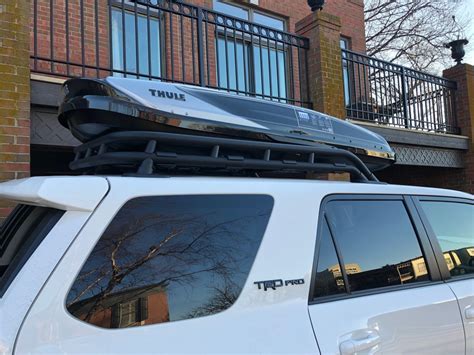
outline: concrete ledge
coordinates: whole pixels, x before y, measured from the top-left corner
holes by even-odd
[[[61,91],[62,83],[54,82],[49,82],[32,80],[30,81],[31,93],[31,105],[46,106],[53,107],[57,108],[61,97]]]
[[[465,136],[446,134],[418,131],[391,127],[353,120],[346,120],[350,122],[368,129],[375,133],[379,134],[385,138],[390,143],[407,144],[407,145],[431,147],[449,149],[461,150],[468,151],[470,142],[469,138]]]

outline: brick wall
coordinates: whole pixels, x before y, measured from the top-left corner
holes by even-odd
[[[30,168],[29,160],[30,127],[29,114],[30,110],[29,85],[29,65],[28,61],[29,45],[28,38],[30,29],[28,25],[29,11],[28,2],[22,1],[0,0],[0,127],[0,181],[28,177]],[[7,214],[12,206],[4,201],[0,201],[0,220]]]
[[[30,26],[30,54],[41,59],[31,60],[31,69],[37,72],[54,72],[60,75],[82,76],[97,77],[96,67],[109,68],[109,43],[108,34],[109,28],[108,1],[98,0],[55,0],[53,10],[51,11],[51,0],[38,0],[30,2],[30,12],[28,17]],[[51,61],[45,59],[54,58],[58,63],[52,65]],[[102,71],[99,76],[106,76],[110,72]],[[59,63],[67,61],[73,64],[69,65]],[[35,44],[35,32],[36,34],[36,47]],[[83,49],[81,43],[85,43]]]
[[[340,33],[341,29],[341,20],[336,16],[322,12],[315,12],[297,23],[297,32],[302,35],[308,37],[310,41],[310,47],[308,55],[308,69],[311,97],[314,109],[340,118],[345,117],[341,55],[339,44]]]

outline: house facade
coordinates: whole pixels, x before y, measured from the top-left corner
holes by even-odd
[[[37,175],[67,174],[74,147],[79,143],[56,120],[58,104],[61,98],[61,84],[69,77],[103,78],[110,75],[147,80],[159,80],[197,85],[284,103],[312,108],[361,125],[383,135],[393,146],[398,156],[397,164],[378,174],[384,181],[456,188],[474,193],[473,151],[472,146],[474,107],[473,66],[459,65],[446,71],[444,77],[437,77],[365,56],[364,0],[326,0],[323,11],[312,12],[306,0],[187,0],[33,0],[29,2],[0,0],[0,30],[3,35],[0,53],[0,69],[3,79],[0,85],[0,181]],[[0,204],[0,216],[8,211],[10,206]]]

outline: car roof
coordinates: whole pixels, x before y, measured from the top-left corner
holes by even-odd
[[[474,199],[473,195],[459,191],[435,188],[414,186],[394,185],[379,183],[354,183],[350,182],[304,179],[231,177],[201,177],[193,176],[147,177],[101,176],[51,176],[49,177],[34,177],[0,183],[0,197],[23,203],[45,206],[69,210],[93,210],[109,189],[109,182],[113,188],[114,182],[126,183],[131,189],[136,184],[150,185],[171,183],[176,184],[184,184],[188,188],[195,184],[197,189],[211,186],[219,186],[219,191],[228,191],[232,193],[236,191],[235,187],[248,185],[265,187],[264,191],[307,191],[312,194],[322,195],[339,194],[383,194],[433,196]]]
[[[294,186],[300,188],[302,186],[313,192],[319,191],[325,194],[352,194],[387,194],[452,197],[457,198],[474,199],[474,195],[459,191],[446,189],[427,187],[378,183],[356,183],[345,181],[336,181],[305,179],[283,178],[260,178],[238,177],[215,177],[193,176],[172,176],[168,178],[176,182],[180,182],[184,184],[196,182],[200,185],[205,184],[225,184],[237,186],[248,184],[259,184],[267,186],[266,190],[273,185],[274,189],[290,189]],[[156,181],[156,178],[150,178],[109,176],[108,180],[123,179],[129,179],[131,184],[138,180],[147,183],[146,181]],[[163,178],[157,178],[162,184]],[[229,192],[234,191],[229,188]]]

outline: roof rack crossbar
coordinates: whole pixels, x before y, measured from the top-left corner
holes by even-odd
[[[207,136],[195,136],[182,134],[159,132],[129,132],[109,133],[94,140],[83,144],[75,149],[76,157],[70,165],[72,170],[84,170],[103,167],[134,167],[138,174],[153,174],[154,170],[166,170],[178,168],[194,168],[218,171],[223,170],[232,171],[331,172],[349,172],[353,181],[366,182],[377,182],[377,179],[360,159],[352,152],[335,147],[323,145],[300,145],[235,139]],[[128,147],[138,144],[145,147],[137,149]],[[284,155],[291,155],[290,159]]]

